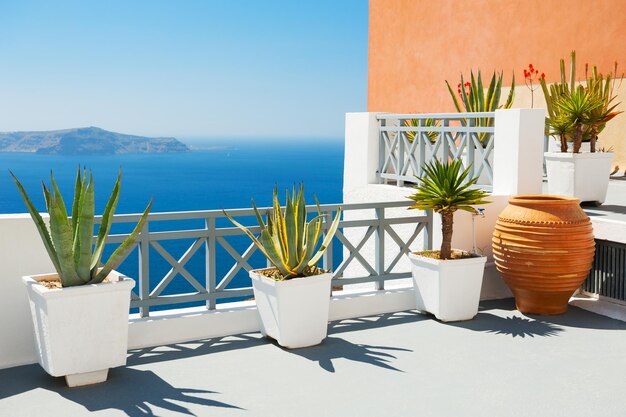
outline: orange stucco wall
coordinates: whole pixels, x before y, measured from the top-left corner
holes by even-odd
[[[490,76],[493,70],[504,70],[504,83],[509,83],[514,70],[517,84],[523,90],[523,70],[530,63],[546,74],[547,81],[555,81],[559,75],[559,58],[568,58],[571,50],[576,49],[580,77],[584,72],[584,63],[596,64],[603,73],[612,70],[614,61],[620,61],[622,70],[626,70],[626,0],[369,0],[369,53],[368,110],[392,112],[437,112],[454,110],[444,82],[447,78],[455,88],[461,72],[468,74],[470,69],[480,68],[484,75]]]

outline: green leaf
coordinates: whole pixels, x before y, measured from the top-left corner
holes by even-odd
[[[82,285],[88,282],[81,278],[77,273],[72,252],[72,234],[67,219],[67,213],[63,213],[58,204],[48,189],[44,187],[44,193],[49,204],[50,218],[50,232],[53,244],[57,254],[61,271],[59,276],[64,287],[69,286]]]
[[[115,268],[124,260],[127,255],[133,248],[139,235],[147,220],[149,212],[152,206],[153,201],[151,199],[135,227],[128,237],[121,243],[111,255],[103,267],[101,271],[97,273],[90,283],[98,283],[103,281],[109,274]]]
[[[78,167],[77,174],[75,182],[75,186],[73,203],[72,210],[72,221],[71,230],[74,235],[76,233],[79,214],[78,213],[79,207],[79,203],[81,192],[83,185],[83,178],[82,180],[80,165]]]
[[[122,172],[120,168],[117,179],[105,208],[99,228],[94,252],[90,263],[91,275],[94,276],[94,271],[96,271],[100,264],[106,241],[119,198],[122,176]]]
[[[92,248],[94,229],[95,200],[94,189],[94,183],[92,174],[90,172],[89,180],[80,207],[78,227],[78,233],[77,237],[80,242],[79,246],[80,250],[76,266],[77,273],[83,281],[90,281],[92,278],[91,274]],[[76,259],[76,252],[73,257]]]
[[[328,231],[326,232],[325,237],[318,251],[308,263],[309,266],[312,266],[316,264],[323,254],[327,249],[331,242],[337,230],[340,221],[341,215],[341,208],[338,208],[336,215]]]
[[[57,254],[47,227],[42,217],[33,204],[22,185],[12,171],[9,171],[17,187],[31,217],[32,218],[41,237],[45,248],[52,262],[55,269],[60,276],[61,274],[61,269]]]

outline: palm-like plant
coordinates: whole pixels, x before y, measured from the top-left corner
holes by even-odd
[[[322,234],[322,228],[324,217],[318,203],[318,215],[308,222],[304,194],[304,187],[302,184],[298,191],[294,187],[291,196],[287,190],[285,210],[281,210],[277,189],[274,189],[272,210],[267,213],[267,224],[264,221],[253,199],[252,203],[261,231],[258,238],[246,227],[236,221],[225,211],[223,212],[231,222],[247,234],[256,246],[277,269],[280,274],[277,278],[282,280],[319,274],[318,262],[328,247],[338,227],[341,214],[341,207],[337,211],[336,217],[330,225],[321,244],[317,247]]]
[[[485,204],[491,202],[484,199],[489,195],[485,191],[471,187],[477,182],[478,177],[467,180],[469,173],[469,167],[463,170],[461,160],[453,160],[446,163],[437,160],[428,164],[423,167],[424,176],[418,177],[418,185],[414,187],[418,192],[408,197],[416,203],[410,209],[431,210],[440,214],[442,219],[442,233],[443,237],[440,252],[440,259],[452,259],[452,249],[451,245],[453,230],[453,217],[455,211],[462,210],[475,214],[476,210],[472,205]]]
[[[598,122],[602,116],[598,111],[603,103],[601,96],[580,85],[569,93],[561,96],[555,101],[556,113],[556,117],[548,119],[546,123],[550,130],[550,134],[557,134],[562,138],[570,135],[573,140],[573,152],[578,153],[582,144],[583,137],[587,130]]]
[[[82,173],[79,166],[75,184],[75,191],[71,216],[69,218],[64,201],[52,173],[51,178],[52,191],[43,183],[43,191],[49,216],[49,229],[15,175],[11,174],[42,239],[43,243],[64,287],[100,283],[122,262],[133,247],[150,211],[152,200],[148,205],[135,228],[130,234],[111,255],[105,264],[101,266],[101,260],[113,217],[119,198],[122,174],[121,169],[102,217],[95,246],[93,245],[94,229],[94,182],[91,172],[88,178],[86,171]]]

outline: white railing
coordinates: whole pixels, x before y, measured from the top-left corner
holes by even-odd
[[[468,178],[479,177],[478,184],[487,189],[493,185],[493,160],[495,112],[479,113],[412,114],[383,114],[377,115],[379,126],[380,143],[378,176],[381,183],[394,182],[401,187],[405,182],[416,183],[416,176],[421,176],[424,164],[435,160],[462,159],[464,167],[469,167],[470,173]]]

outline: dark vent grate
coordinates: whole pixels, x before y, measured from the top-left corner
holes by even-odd
[[[626,244],[613,242],[604,240],[596,240],[596,252],[592,268],[588,277],[581,287],[582,291],[595,294],[617,300],[626,301]]]

